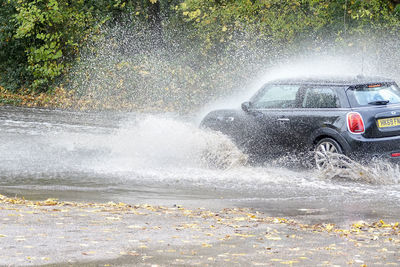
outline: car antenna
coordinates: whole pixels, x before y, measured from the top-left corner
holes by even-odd
[[[361,71],[361,75],[364,76],[364,61],[366,50],[366,46],[367,45],[363,44],[362,55]]]

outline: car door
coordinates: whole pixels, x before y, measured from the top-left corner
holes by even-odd
[[[250,114],[253,116],[256,123],[256,134],[253,139],[254,143],[253,146],[257,149],[259,154],[270,154],[268,155],[282,154],[287,146],[288,142],[291,142],[291,123],[290,119],[291,115],[298,104],[296,100],[300,86],[295,84],[266,84],[262,90],[251,99],[251,107]]]
[[[286,149],[297,150],[295,151],[310,149],[313,134],[319,129],[326,127],[339,131],[339,129],[344,122],[342,121],[343,115],[347,111],[341,109],[342,105],[339,97],[337,93],[339,87],[324,85],[315,85],[311,86],[304,86],[300,88],[297,101],[300,105],[295,109],[293,109],[291,113],[286,116],[291,122],[291,143],[287,143],[293,145]]]

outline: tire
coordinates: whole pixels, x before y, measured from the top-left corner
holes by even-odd
[[[323,170],[331,166],[335,166],[341,162],[338,162],[339,156],[343,154],[343,151],[339,143],[335,140],[331,138],[322,138],[316,145],[314,151],[314,162],[318,170]]]

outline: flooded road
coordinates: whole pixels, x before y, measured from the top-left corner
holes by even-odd
[[[325,222],[342,224],[356,220],[399,219],[400,209],[400,177],[390,171],[377,174],[373,183],[364,180],[362,175],[353,179],[330,179],[313,170],[288,168],[276,165],[256,166],[241,166],[240,161],[240,152],[224,137],[218,134],[198,129],[194,120],[170,115],[142,115],[126,113],[86,113],[5,107],[0,107],[0,194],[36,199],[56,198],[68,201],[124,202],[131,204],[178,205],[216,209],[227,207],[248,207],[275,216],[288,217],[311,223]],[[223,170],[208,167],[201,158],[205,150],[215,154],[224,153],[221,157],[228,160],[231,165],[229,169]]]

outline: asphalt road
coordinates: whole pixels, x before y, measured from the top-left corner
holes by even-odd
[[[400,265],[400,228],[398,224],[381,221],[373,223],[357,222],[344,228],[331,224],[306,225],[293,220],[268,216],[250,209],[232,208],[216,212],[201,208],[195,209],[188,209],[184,207],[168,207],[145,205],[132,206],[122,203],[97,204],[93,203],[60,202],[51,199],[39,202],[0,196],[0,245],[1,249],[0,266],[41,265],[66,266],[167,266],[175,265],[184,266],[198,265],[203,266],[230,266],[234,265],[249,266],[369,266]]]

